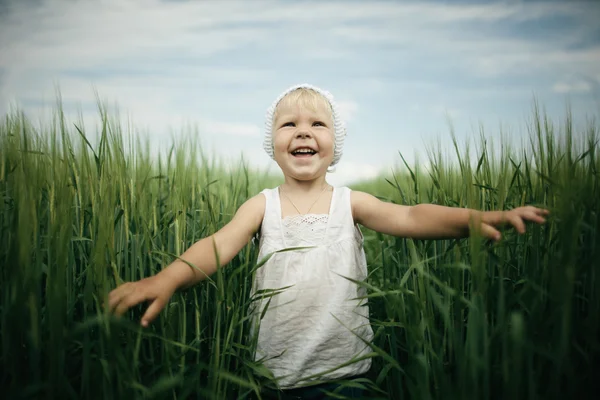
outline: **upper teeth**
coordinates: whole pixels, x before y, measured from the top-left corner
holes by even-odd
[[[298,149],[294,151],[293,150],[293,154],[302,153],[315,153],[315,151],[311,149],[304,148],[302,149]]]

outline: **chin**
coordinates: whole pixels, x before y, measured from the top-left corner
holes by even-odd
[[[287,175],[295,179],[305,181],[317,179],[321,177],[326,175],[326,170],[322,171],[318,170],[320,171],[303,172],[297,171],[292,172],[291,170]]]
[[[300,180],[313,180],[326,175],[328,167],[331,162],[327,162],[323,163],[319,162],[312,164],[298,165],[294,165],[293,160],[290,162],[277,162],[284,175]]]

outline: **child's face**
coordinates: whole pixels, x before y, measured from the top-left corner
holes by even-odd
[[[324,176],[333,159],[334,151],[334,130],[331,110],[323,105],[318,106],[313,110],[309,107],[304,107],[300,105],[283,103],[278,106],[277,115],[273,125],[273,135],[274,157],[286,177],[291,177],[298,180],[312,180]]]

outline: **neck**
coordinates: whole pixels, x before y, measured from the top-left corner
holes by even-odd
[[[324,176],[317,178],[318,179],[304,181],[298,180],[291,177],[285,176],[285,182],[282,186],[283,190],[289,193],[301,192],[305,193],[309,193],[313,192],[322,191],[328,184]]]

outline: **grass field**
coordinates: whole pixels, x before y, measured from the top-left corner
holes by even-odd
[[[233,172],[203,154],[196,141],[181,141],[155,161],[144,143],[136,141],[100,107],[101,132],[87,132],[75,121],[66,121],[57,110],[55,123],[38,129],[18,112],[3,117],[0,128],[0,370],[0,385],[7,398],[108,399],[137,398],[248,398],[270,383],[268,371],[251,360],[251,345],[246,341],[251,274],[256,265],[257,247],[251,242],[230,264],[196,287],[177,293],[156,322],[147,330],[138,326],[143,307],[133,309],[127,318],[117,319],[105,314],[101,303],[118,282],[136,280],[156,273],[197,240],[211,234],[227,223],[238,206],[263,188],[276,186],[281,180],[241,164]],[[504,209],[530,204],[549,208],[552,214],[545,226],[530,226],[525,236],[508,230],[499,244],[488,243],[477,236],[461,240],[423,241],[389,237],[365,230],[371,319],[376,336],[372,344],[374,364],[364,384],[372,398],[415,399],[522,399],[595,398],[589,388],[598,386],[600,358],[600,188],[597,123],[576,130],[568,113],[559,126],[534,109],[526,149],[499,143],[492,149],[483,138],[468,152],[457,145],[455,153],[431,152],[429,170],[406,165],[395,175],[350,186],[401,204],[426,202],[485,210]],[[450,155],[459,156],[458,165],[444,161]],[[99,138],[93,147],[86,138]]]

